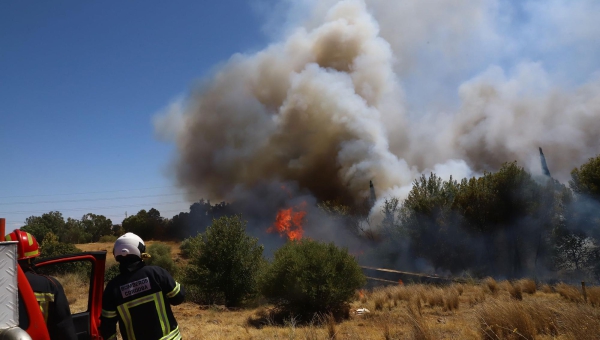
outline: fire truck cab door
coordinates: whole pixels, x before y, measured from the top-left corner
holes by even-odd
[[[61,282],[68,299],[75,327],[79,340],[94,340],[101,339],[99,330],[101,310],[102,295],[104,287],[104,275],[106,255],[106,251],[96,251],[71,254],[48,258],[43,258],[35,262],[35,268],[38,273],[55,277],[60,280],[66,273],[70,273],[71,277],[78,277],[75,282]],[[80,298],[81,294],[85,296],[85,291],[87,291],[87,303]],[[81,278],[85,279],[83,285],[81,283]]]

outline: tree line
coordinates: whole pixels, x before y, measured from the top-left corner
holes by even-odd
[[[574,277],[594,277],[600,280],[600,155],[572,171],[568,187],[549,177],[534,177],[515,162],[504,164],[497,172],[486,172],[479,177],[443,180],[434,173],[416,179],[407,199],[388,198],[382,212],[384,217],[380,225],[365,228],[368,209],[355,209],[333,202],[321,202],[318,207],[335,221],[337,227],[348,229],[373,250],[361,259],[376,261],[378,265],[419,271],[428,270],[445,273],[470,275],[480,277],[490,275],[511,278],[524,276],[555,277],[557,272]],[[235,206],[225,202],[212,204],[204,199],[190,205],[190,212],[182,212],[170,218],[162,217],[157,209],[143,210],[128,217],[119,225],[115,225],[105,216],[88,213],[80,219],[64,218],[60,212],[55,211],[27,218],[23,229],[30,232],[41,242],[49,235],[62,243],[110,242],[126,232],[134,232],[144,239],[180,241],[204,232],[214,219],[239,214]]]
[[[212,220],[224,216],[234,215],[234,212],[227,203],[223,202],[213,205],[208,201],[203,199],[192,204],[189,212],[182,212],[170,218],[163,217],[157,209],[153,208],[147,210],[143,209],[136,213],[125,218],[121,224],[114,224],[108,217],[91,213],[84,214],[80,220],[69,217],[65,219],[60,211],[51,211],[40,216],[31,216],[26,219],[22,230],[29,232],[41,243],[47,237],[56,237],[59,243],[77,244],[95,242],[112,242],[119,236],[127,232],[132,232],[147,240],[153,239],[158,240],[180,241],[206,229],[211,224]]]
[[[413,260],[403,264],[419,268],[415,259],[423,259],[425,264],[436,270],[454,274],[467,273],[478,277],[490,275],[512,278],[524,276],[555,277],[556,272],[570,277],[582,278],[593,277],[600,281],[600,155],[572,171],[568,187],[549,177],[535,178],[516,163],[505,163],[497,172],[485,172],[482,176],[459,180],[451,179],[445,181],[433,173],[415,180],[411,191],[403,202],[393,198],[386,200],[383,210],[384,217],[380,229],[385,236],[387,247],[381,247],[387,258]]]

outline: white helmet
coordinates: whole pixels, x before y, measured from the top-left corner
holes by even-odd
[[[117,239],[114,245],[113,254],[117,260],[119,256],[135,255],[141,258],[146,249],[145,243],[140,237],[135,234],[128,232]]]

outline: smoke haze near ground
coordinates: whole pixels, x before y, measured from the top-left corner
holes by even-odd
[[[174,169],[179,186],[214,199],[235,199],[235,195],[264,181],[291,181],[321,200],[337,199],[346,204],[355,204],[368,197],[369,179],[374,181],[380,203],[388,196],[405,197],[415,177],[432,170],[444,178],[461,178],[497,168],[504,162],[516,160],[533,174],[541,174],[538,147],[543,147],[552,176],[566,183],[571,170],[600,152],[600,75],[597,61],[600,57],[600,27],[594,17],[600,7],[595,1],[503,2],[479,0],[443,1],[331,0],[323,1],[285,1],[273,11],[261,13],[267,18],[265,28],[276,41],[258,53],[234,55],[187,96],[172,103],[154,122],[159,136],[176,141],[177,151]]]

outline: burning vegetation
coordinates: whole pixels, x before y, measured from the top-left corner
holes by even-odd
[[[287,236],[288,240],[300,240],[304,233],[302,225],[306,214],[306,203],[304,202],[297,207],[293,207],[279,210],[275,219],[275,223],[266,231],[269,233],[277,232],[281,235]]]

